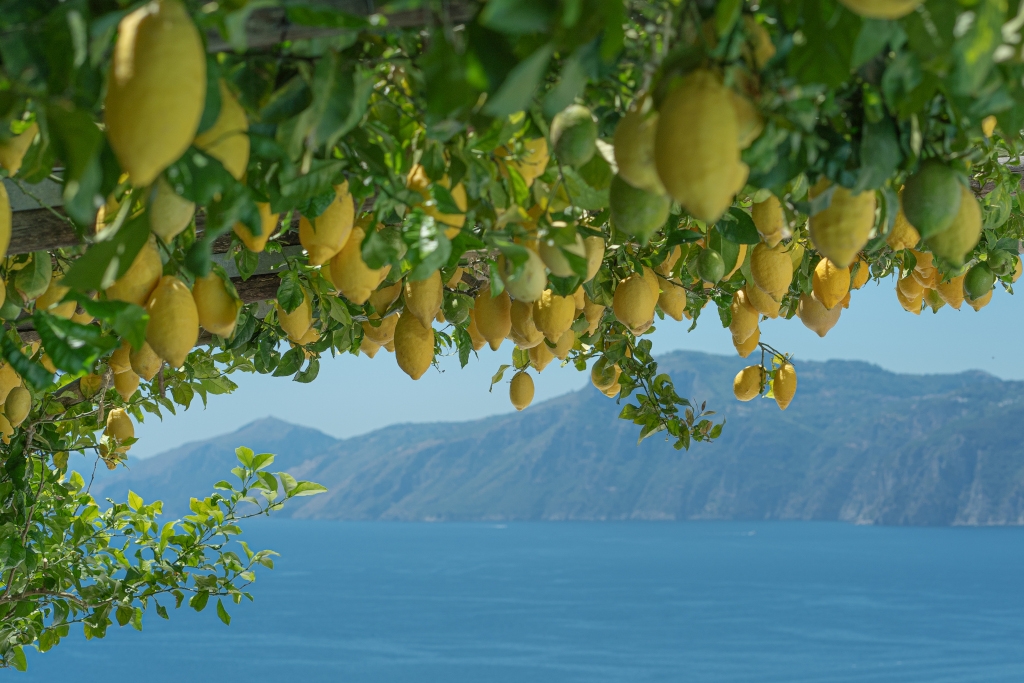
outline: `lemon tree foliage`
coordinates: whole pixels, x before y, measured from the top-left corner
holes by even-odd
[[[48,650],[80,622],[88,637],[101,636],[112,622],[141,628],[143,611],[186,604],[201,610],[216,596],[218,616],[230,620],[222,598],[238,601],[269,555],[230,541],[242,519],[323,487],[265,471],[271,458],[240,449],[236,483],[222,482],[180,522],[159,523],[160,503],[97,503],[84,476],[69,470],[69,453],[84,453],[110,469],[126,465],[136,423],[234,390],[233,372],[255,372],[311,382],[325,354],[389,355],[415,381],[447,353],[468,364],[485,344],[510,354],[494,382],[511,366],[510,400],[518,410],[532,402],[536,375],[555,360],[584,373],[637,424],[640,438],[663,432],[680,448],[716,438],[722,429],[706,406],[678,393],[652,357],[651,331],[670,321],[724,325],[741,356],[762,355],[734,380],[737,399],[772,398],[785,410],[797,392],[796,366],[759,335],[762,318],[794,318],[824,337],[869,279],[889,284],[907,312],[982,306],[1021,275],[1018,247],[1024,227],[1019,197],[1024,99],[1020,9],[1005,0],[489,0],[480,3],[402,2],[369,17],[345,14],[344,3],[162,0],[0,0],[0,165],[7,184],[31,194],[43,180],[60,184],[62,203],[51,210],[79,239],[48,251],[10,250],[0,267],[2,469],[0,478],[0,661],[24,669],[26,647]],[[13,226],[7,191],[0,193],[0,246],[7,253]],[[389,12],[417,6],[422,23],[409,29],[389,24]],[[256,36],[252,18],[269,11],[274,37]]]

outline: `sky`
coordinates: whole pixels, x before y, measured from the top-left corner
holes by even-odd
[[[432,369],[418,381],[412,381],[397,366],[393,355],[381,350],[374,359],[348,355],[322,359],[319,377],[309,385],[262,375],[233,375],[240,388],[231,395],[211,396],[206,410],[198,399],[189,410],[161,421],[152,415],[135,429],[140,441],[132,448],[133,457],[148,457],[186,443],[228,433],[259,418],[271,416],[296,424],[312,427],[339,438],[355,436],[397,423],[471,420],[512,411],[507,394],[511,373],[489,393],[490,378],[501,364],[510,363],[512,343],[507,341],[496,353],[486,347],[462,369],[455,358],[442,359],[440,372]],[[1004,379],[1024,379],[1024,356],[1017,345],[1024,335],[1024,297],[1009,295],[998,286],[991,304],[977,313],[965,303],[959,312],[946,306],[935,315],[927,310],[918,317],[904,311],[897,301],[894,281],[872,282],[852,294],[851,306],[825,338],[820,338],[795,319],[761,321],[761,340],[781,351],[793,354],[798,368],[800,360],[864,360],[895,372],[916,374],[951,373],[979,369]],[[715,311],[707,309],[697,329],[687,334],[689,322],[661,321],[652,337],[655,356],[680,349],[722,354],[734,354],[729,331],[722,328]],[[557,359],[535,378],[535,403],[578,389],[589,383],[589,374],[576,371],[572,366],[558,367]]]

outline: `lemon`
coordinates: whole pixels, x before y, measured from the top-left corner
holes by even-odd
[[[952,278],[947,282],[938,282],[935,287],[936,291],[941,298],[954,309],[959,310],[964,300],[964,281],[967,273],[963,273],[958,276]]]
[[[580,285],[572,294],[575,310],[578,312],[583,310],[585,306],[586,300],[585,290]]]
[[[587,334],[593,334],[599,325],[603,317],[606,307],[595,303],[588,298],[590,297],[585,297],[585,305],[583,311],[584,316],[589,324]]]
[[[465,271],[461,266],[457,267],[451,278],[446,283],[446,287],[453,290],[457,289],[458,284],[462,283],[462,278]]]
[[[743,289],[747,301],[758,313],[774,319],[779,316],[781,303],[752,283],[747,283]]]
[[[680,246],[676,244],[666,257],[655,269],[656,272],[663,276],[668,277],[681,257],[682,252]]]
[[[576,342],[576,335],[574,331],[570,329],[564,332],[555,343],[555,348],[551,350],[553,355],[563,361],[567,359]]]
[[[533,305],[533,320],[537,328],[550,341],[554,343],[571,327],[576,311],[573,297],[556,295],[550,290],[545,290],[541,297]]]
[[[508,160],[507,164],[518,172],[525,182],[527,187],[531,187],[534,181],[545,172],[550,159],[546,138],[533,138],[523,141],[524,152],[519,159]]]
[[[195,203],[178,196],[166,180],[161,175],[157,180],[151,195],[148,207],[151,232],[161,239],[165,244],[171,242],[175,237],[186,229],[191,222],[195,212]]]
[[[908,299],[912,299],[921,297],[923,293],[923,287],[911,273],[901,278],[897,282],[897,290],[901,293]]]
[[[745,367],[735,376],[733,384],[734,394],[739,401],[749,401],[760,395],[764,381],[764,369],[759,365]]]
[[[14,434],[14,428],[3,414],[0,412],[0,435],[4,444],[9,444],[11,436]]]
[[[547,365],[554,359],[554,355],[549,347],[544,342],[529,349],[528,354],[531,364],[538,372],[542,372]]]
[[[555,156],[561,164],[576,167],[586,164],[593,156],[596,150],[597,126],[590,110],[584,106],[574,104],[555,115],[550,126],[550,136]]]
[[[775,195],[770,195],[767,199],[761,202],[754,203],[751,210],[752,219],[763,242],[769,247],[773,247],[781,241],[783,234],[784,216],[780,200]]]
[[[369,300],[369,304],[373,306],[375,311],[379,314],[384,314],[400,296],[404,287],[402,280],[395,283],[378,289],[370,294]]]
[[[417,318],[423,327],[429,328],[443,303],[443,285],[439,271],[434,271],[425,280],[413,281],[407,280],[404,289],[405,312]]]
[[[876,201],[874,192],[866,191],[854,195],[847,188],[836,186],[832,195],[830,206],[809,218],[810,238],[816,249],[839,267],[847,267],[855,260],[859,251],[867,242],[871,231],[874,225]],[[812,200],[829,189],[832,184],[823,177],[809,192]]]
[[[614,132],[614,154],[619,175],[633,187],[657,194],[665,194],[665,190],[655,168],[654,153],[655,136],[659,114],[653,110],[651,97],[643,97],[636,102],[619,121]]]
[[[133,423],[126,411],[122,408],[114,408],[109,411],[107,416],[104,434],[110,437],[119,443],[135,437],[135,432]],[[130,449],[130,445],[123,445],[118,448],[116,452],[121,453],[125,453]]]
[[[931,289],[924,290],[923,299],[924,304],[931,308],[934,314],[945,305],[945,302],[935,289]]]
[[[791,402],[795,394],[797,386],[797,377],[795,369],[793,365],[787,361],[783,363],[776,371],[775,377],[772,382],[772,391],[777,403],[781,410],[785,410]]]
[[[492,291],[488,285],[480,290],[475,299],[474,306],[474,312],[475,326],[479,333],[490,345],[493,350],[497,349],[505,338],[510,334],[512,325],[510,315],[512,302],[507,292],[503,291],[496,296],[492,296]]]
[[[23,132],[6,140],[0,141],[0,165],[8,171],[9,176],[14,177],[19,171],[25,154],[39,133],[39,126],[34,120]]]
[[[725,272],[725,264],[721,254],[710,248],[703,248],[697,256],[696,265],[697,275],[704,281],[712,284],[716,284],[723,279]]]
[[[778,301],[786,294],[792,281],[793,273],[793,263],[783,244],[778,244],[774,247],[769,247],[763,243],[758,243],[752,250],[750,261],[750,272],[755,285]]]
[[[900,196],[901,209],[906,219],[916,230],[922,238],[926,239],[943,232],[952,225],[959,210],[962,197],[961,186],[956,171],[940,161],[933,159],[922,163],[917,172],[908,178]]]
[[[163,276],[145,306],[150,318],[146,330],[146,340],[156,354],[174,368],[180,368],[197,341],[199,333],[199,315],[191,292],[185,283],[173,276]]]
[[[11,390],[16,387],[21,386],[22,382],[21,378],[10,364],[3,364],[0,368],[0,402],[4,401]]]
[[[654,313],[657,302],[657,296],[653,293],[650,285],[643,275],[634,273],[619,283],[615,291],[613,299],[613,310],[615,317],[635,335],[641,334],[653,324]]]
[[[475,309],[471,309],[469,313],[469,321],[467,327],[467,331],[470,337],[474,351],[478,351],[488,344],[487,339],[479,332],[476,321]],[[499,339],[497,343],[500,347],[501,340]]]
[[[998,122],[996,117],[993,114],[983,118],[981,126],[983,132],[986,137],[991,137],[995,131]],[[12,175],[15,173],[13,170]]]
[[[730,310],[732,315],[729,327],[735,342],[741,343],[745,341],[758,329],[759,315],[747,299],[744,290],[739,290],[733,296],[733,300],[730,305]]]
[[[152,380],[160,369],[162,362],[149,344],[144,342],[140,350],[131,350],[129,356],[131,370],[136,374],[147,381]]]
[[[245,175],[250,153],[250,142],[248,134],[248,121],[244,110],[222,78],[219,85],[221,103],[217,118],[210,128],[197,135],[193,144],[220,162],[228,172],[237,180],[241,180]]]
[[[892,230],[885,240],[892,249],[897,251],[914,247],[920,242],[921,238],[918,232],[910,223],[901,209],[897,214]]]
[[[140,187],[150,185],[163,170],[181,156],[193,141],[204,108],[206,89],[206,57],[202,40],[183,3],[178,0],[154,0],[125,16],[120,22],[108,78],[104,114],[107,137],[122,167],[130,176],[133,184]]]
[[[824,337],[835,326],[839,319],[842,307],[838,306],[828,309],[813,295],[801,294],[798,305],[797,315],[805,326],[815,332],[820,337]]]
[[[211,272],[204,276],[197,277],[192,292],[200,325],[208,331],[225,339],[230,338],[234,331],[241,302],[230,293],[221,277]]]
[[[119,395],[123,401],[128,402],[137,390],[140,382],[139,376],[132,370],[115,374],[113,382],[115,390]]]
[[[822,258],[817,265],[813,273],[812,286],[815,298],[827,309],[831,309],[842,302],[849,292],[851,281],[849,267],[840,268],[827,258]]]
[[[867,283],[870,278],[870,267],[867,261],[861,256],[855,265],[851,269],[851,282],[850,289],[855,290],[860,289]]]
[[[163,274],[163,265],[160,255],[154,242],[150,240],[143,246],[126,272],[105,290],[108,299],[129,302],[143,307],[158,284]]]
[[[612,179],[609,191],[609,206],[612,225],[621,232],[637,239],[642,244],[646,244],[658,229],[664,226],[668,218],[671,202],[668,196],[637,188],[625,181],[619,174]]]
[[[806,251],[804,246],[795,240],[793,240],[784,251],[789,255],[791,262],[794,273],[802,264],[803,257]]]
[[[967,299],[972,300],[980,299],[986,293],[991,291],[995,281],[995,275],[986,263],[980,262],[973,266],[966,272],[964,282],[964,292]]]
[[[747,148],[760,136],[764,128],[764,122],[762,117],[750,100],[734,91],[729,90],[730,100],[736,116],[738,132],[738,143],[741,150]]]
[[[77,305],[75,301],[60,303],[66,294],[70,291],[68,287],[60,285],[58,278],[53,278],[44,293],[36,299],[35,305],[37,310],[47,311],[51,314],[65,319],[69,319],[74,315]]]
[[[111,355],[108,360],[108,365],[114,374],[119,374],[125,372],[131,371],[130,355],[132,350],[130,345],[126,340],[122,340],[121,344]]]
[[[543,342],[544,334],[536,326],[533,316],[533,305],[516,299],[511,305],[510,312],[511,327],[510,338],[522,349],[529,349]]]
[[[677,321],[681,321],[686,314],[685,310],[687,302],[686,290],[676,282],[668,280],[664,285],[658,299],[658,303],[666,315]]]
[[[31,410],[32,400],[29,391],[23,387],[19,386],[11,389],[6,398],[4,405],[4,414],[12,426],[17,427],[27,418]]]
[[[364,336],[360,343],[359,350],[370,358],[373,359],[381,347],[370,339]]]
[[[594,364],[591,369],[591,380],[593,385],[599,390],[603,392],[617,384],[621,371],[618,365],[610,362],[606,357],[602,356]]]
[[[863,17],[879,19],[898,19],[910,13],[922,4],[923,0],[839,0],[842,4],[855,13]]]
[[[319,340],[320,334],[315,326],[311,326],[301,338],[293,343],[297,346],[305,346],[314,343]],[[307,358],[310,357],[307,351]]]
[[[605,242],[602,237],[594,236],[589,236],[584,241],[585,253],[587,260],[587,272],[584,282],[590,282],[601,268],[605,252]]]
[[[366,321],[362,323],[362,328],[364,332],[364,336],[380,346],[385,346],[394,340],[397,323],[400,317],[397,313],[386,317],[381,320],[379,326],[374,327],[370,322]]]
[[[743,15],[744,26],[746,30],[748,40],[753,48],[754,61],[757,68],[762,69],[765,65],[776,53],[776,49],[772,41],[770,34],[764,25],[760,24],[750,15]]]
[[[312,325],[312,310],[310,298],[308,293],[304,288],[302,301],[297,308],[289,313],[279,303],[275,302],[279,325],[292,342],[298,342],[306,333]]]
[[[518,412],[529,406],[533,399],[535,391],[534,382],[531,376],[524,371],[519,371],[513,378],[510,384],[510,400]]]
[[[973,192],[965,186],[958,184],[961,197],[960,205],[952,224],[945,230],[926,239],[926,242],[934,254],[957,266],[962,265],[979,241],[983,224],[981,207]]]
[[[542,239],[539,244],[538,253],[544,263],[554,276],[561,277],[573,277],[575,273],[563,251],[585,259],[587,255],[586,248],[583,237],[576,233],[574,243],[569,245],[559,245],[550,239]]]
[[[342,250],[331,259],[330,266],[331,280],[337,290],[350,301],[357,305],[364,305],[390,270],[390,264],[374,270],[368,267],[362,257],[361,246],[365,234],[362,228],[355,227]]]
[[[431,366],[434,356],[434,334],[431,324],[423,325],[415,315],[404,315],[399,318],[395,329],[394,346],[397,362],[400,368],[414,380],[418,380]]]
[[[752,352],[758,348],[760,337],[760,333],[759,328],[756,328],[753,333],[744,341],[740,342],[733,338],[733,344],[739,356],[746,359]]]
[[[990,303],[992,296],[992,290],[990,290],[982,296],[976,299],[966,298],[967,303],[976,311],[979,311]]]
[[[503,257],[499,257],[499,270],[506,285],[506,289],[514,299],[530,303],[534,302],[541,296],[547,285],[547,276],[544,262],[534,250],[527,249],[528,257],[520,274],[515,275],[511,263]]]
[[[716,222],[731,204],[735,195],[745,184],[749,169],[740,159],[739,125],[730,93],[709,70],[697,70],[686,76],[680,84],[667,95],[661,106],[655,140],[655,160],[658,174],[668,193],[674,198],[694,217],[707,223]]]
[[[270,204],[259,202],[257,206],[261,221],[261,234],[257,236],[253,235],[249,227],[239,222],[234,224],[233,231],[241,240],[247,249],[255,253],[262,252],[265,248],[266,244],[276,229],[280,215],[271,212]]]
[[[80,378],[79,383],[80,391],[83,397],[90,398],[97,394],[103,386],[103,376],[89,373]]]
[[[354,223],[354,205],[352,197],[348,190],[348,182],[335,186],[335,198],[320,216],[311,221],[304,216],[300,217],[299,226],[299,238],[304,249],[308,252],[310,264],[316,266],[326,263],[343,248],[349,239]]]
[[[450,239],[454,238],[466,221],[464,213],[468,208],[467,194],[461,182],[451,189],[449,177],[444,176],[437,183],[447,189],[448,189],[458,209],[463,213],[457,214],[445,214],[440,212],[432,202],[424,206],[424,212],[448,227],[445,231],[446,236]],[[429,188],[431,182],[423,166],[418,164],[411,169],[407,179],[407,188],[417,191],[426,202],[431,199]]]
[[[643,268],[643,275],[651,290],[653,296],[657,299],[660,295],[661,289],[660,280],[653,269],[645,265]]]

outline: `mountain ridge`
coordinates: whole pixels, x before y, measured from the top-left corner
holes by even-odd
[[[234,446],[278,453],[274,468],[325,484],[329,493],[292,502],[284,513],[299,518],[410,520],[825,519],[865,524],[970,525],[1024,524],[1024,382],[1004,381],[982,371],[929,375],[899,375],[861,361],[796,362],[799,385],[794,403],[783,413],[768,399],[739,404],[731,395],[732,376],[747,362],[742,359],[679,351],[659,359],[662,370],[671,373],[679,394],[706,401],[728,422],[717,444],[694,444],[689,451],[676,451],[657,435],[636,446],[637,427],[616,417],[620,407],[590,387],[537,404],[524,411],[457,423],[404,423],[343,440],[272,418],[254,421],[234,433],[185,445],[103,478],[96,490],[122,496],[129,487],[148,499],[163,498],[169,512],[182,513],[190,495],[203,494],[232,467]]]

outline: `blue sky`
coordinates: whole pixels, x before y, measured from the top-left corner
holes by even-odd
[[[512,343],[507,341],[496,353],[486,348],[462,370],[454,357],[443,360],[440,372],[432,370],[415,383],[399,370],[392,355],[382,351],[373,359],[349,356],[323,359],[319,378],[308,386],[283,378],[237,375],[238,389],[233,395],[212,397],[205,411],[198,400],[190,410],[160,421],[152,416],[137,428],[138,441],[131,455],[145,458],[182,444],[226,433],[268,414],[293,423],[310,426],[337,437],[350,437],[395,423],[468,420],[511,411],[506,384],[499,384],[488,394],[489,379],[501,364],[510,362]],[[871,283],[852,295],[851,306],[826,338],[820,338],[796,320],[769,320],[761,323],[761,339],[779,350],[794,354],[794,361],[840,359],[869,361],[892,371],[918,374],[950,373],[979,368],[1003,379],[1024,379],[1024,358],[1016,343],[1024,337],[1023,301],[997,288],[990,305],[978,313],[964,304],[959,312],[944,306],[936,315],[927,310],[918,317],[905,312],[897,302],[892,279],[877,285]],[[655,354],[678,350],[734,354],[728,330],[722,328],[714,312],[709,310],[694,333],[687,333],[688,322],[663,321],[653,336]],[[537,402],[580,388],[590,380],[588,374],[552,363],[535,380]]]

